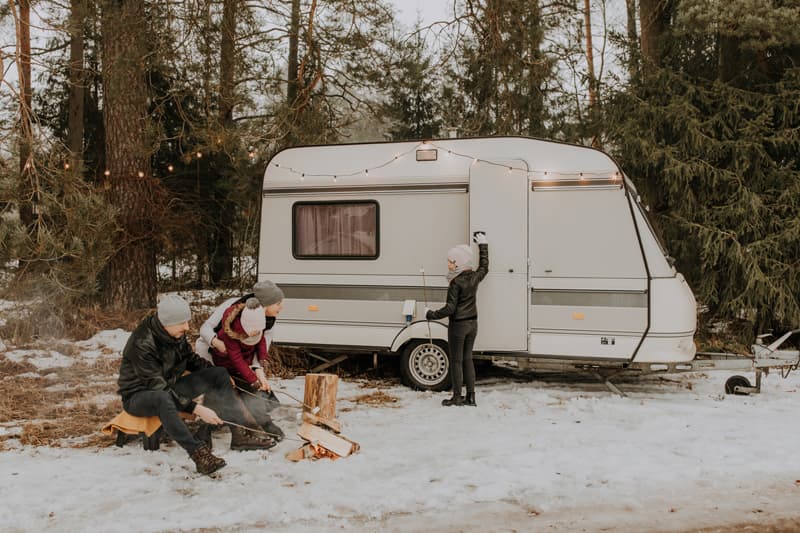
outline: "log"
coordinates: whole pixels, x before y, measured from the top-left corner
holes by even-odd
[[[336,435],[324,429],[305,422],[298,431],[298,435],[305,440],[329,450],[342,457],[346,457],[357,451],[360,447],[357,443]]]
[[[337,433],[341,433],[341,423],[337,420],[329,420],[318,416],[311,413],[312,412],[304,411],[302,417],[304,422],[307,422],[316,425],[325,427],[330,429]]]
[[[306,444],[300,448],[289,452],[285,454],[285,458],[291,461],[296,462],[313,457],[314,453],[313,449],[310,444]]]
[[[305,376],[304,405],[304,411],[311,411],[316,407],[320,407],[316,415],[323,419],[332,420],[336,420],[336,400],[338,384],[338,376],[331,374],[320,374],[310,373]]]

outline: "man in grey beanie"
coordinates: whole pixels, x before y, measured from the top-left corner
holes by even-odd
[[[255,422],[236,396],[227,369],[216,367],[193,352],[185,336],[190,328],[191,311],[188,302],[176,295],[165,295],[158,304],[157,312],[144,319],[130,336],[125,346],[118,381],[120,395],[125,411],[134,416],[158,416],[166,433],[187,451],[201,474],[210,474],[226,465],[224,460],[212,454],[208,444],[191,433],[179,415],[180,411],[194,414],[207,424],[216,425],[232,421],[232,447],[236,444],[235,439],[238,429],[235,425],[253,427]],[[239,449],[269,448],[275,441],[261,442],[244,433],[240,438],[252,447]],[[193,400],[203,394],[205,406]]]

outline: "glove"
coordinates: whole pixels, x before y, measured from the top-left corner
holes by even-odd
[[[479,245],[484,244],[488,244],[488,240],[487,240],[485,232],[481,231],[477,231],[473,233],[473,241],[477,244]]]
[[[433,311],[429,309],[426,309],[426,313],[425,314],[426,320],[434,320],[433,313]]]

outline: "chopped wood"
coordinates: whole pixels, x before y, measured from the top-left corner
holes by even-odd
[[[355,452],[361,447],[358,444],[343,437],[334,434],[324,429],[306,422],[301,427],[298,433],[299,436],[313,444],[321,446],[328,450],[333,452],[339,456],[346,457]]]
[[[326,427],[332,430],[337,433],[341,433],[341,423],[337,420],[330,420],[311,413],[312,412],[305,411],[303,414],[303,421],[316,425]]]
[[[285,454],[286,459],[295,462],[314,457],[314,450],[309,443],[299,448],[289,452]]]

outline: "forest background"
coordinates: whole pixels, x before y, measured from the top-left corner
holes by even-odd
[[[724,323],[746,343],[754,333],[800,326],[800,0],[457,0],[445,2],[447,17],[410,26],[399,21],[396,5],[385,0],[68,0],[9,0],[0,9],[0,298],[27,302],[27,311],[2,322],[0,339],[89,335],[110,324],[96,321],[152,309],[159,291],[211,287],[245,288],[255,281],[262,173],[271,155],[288,146],[326,143],[504,135],[532,136],[597,147],[611,154],[634,182],[664,243],[701,302],[702,326]],[[609,25],[609,12],[623,19],[620,25]]]

